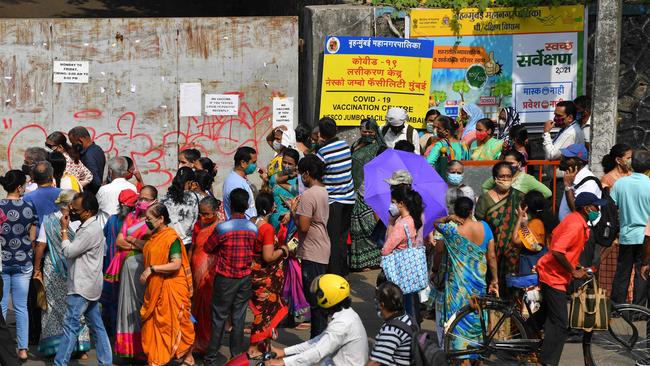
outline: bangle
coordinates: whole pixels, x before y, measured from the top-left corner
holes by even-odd
[[[69,231],[67,229],[63,229],[62,231],[61,229],[61,233],[66,233]]]

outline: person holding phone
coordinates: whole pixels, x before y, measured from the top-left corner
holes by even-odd
[[[585,140],[583,132],[579,122],[576,119],[577,110],[575,104],[571,101],[563,101],[556,104],[554,115],[554,119],[546,122],[544,126],[543,141],[543,146],[546,160],[560,160],[562,155],[560,150],[574,144],[584,144]],[[561,128],[554,138],[551,138],[551,130],[556,127]]]

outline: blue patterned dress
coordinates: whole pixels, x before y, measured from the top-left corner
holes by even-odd
[[[493,239],[493,235],[487,222],[481,221],[484,229],[484,240],[480,246],[473,243],[458,233],[456,225],[450,224],[442,224],[438,226],[444,238],[445,246],[447,251],[448,263],[446,283],[443,296],[438,297],[438,302],[435,306],[442,312],[438,318],[438,324],[441,328],[447,320],[464,306],[469,304],[469,296],[474,295],[485,295],[487,291],[486,277],[487,267],[486,255],[489,241]],[[455,336],[452,342],[452,349],[466,349],[469,343],[474,340],[478,341],[481,337],[481,328],[478,314],[474,313],[464,317],[455,329]]]

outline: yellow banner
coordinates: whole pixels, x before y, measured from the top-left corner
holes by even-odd
[[[566,6],[519,8],[487,8],[482,12],[476,8],[469,8],[461,10],[459,17],[459,35],[463,36],[470,35],[493,35],[514,34],[584,32],[584,6],[580,5]],[[442,36],[456,36],[450,25],[454,15],[452,9],[413,9],[410,13],[410,38]]]
[[[429,95],[431,78],[433,46],[433,41],[372,38],[329,37],[324,56],[321,88],[320,117],[331,117],[339,126],[358,126],[363,118],[374,118],[380,125],[384,123],[386,113],[390,107],[402,107],[408,112],[410,124],[415,128],[424,128],[424,118],[429,107]],[[358,46],[357,42],[367,42],[366,46]]]

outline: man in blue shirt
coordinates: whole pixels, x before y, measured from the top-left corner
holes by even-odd
[[[254,173],[257,168],[257,155],[256,150],[251,147],[245,146],[237,148],[234,158],[234,169],[224,181],[222,192],[224,201],[223,205],[226,217],[229,221],[231,217],[230,202],[230,194],[234,189],[239,188],[243,189],[249,194],[248,208],[245,213],[246,218],[250,219],[257,216],[257,212],[255,206],[253,193],[249,183],[246,178],[249,175]]]
[[[106,163],[106,158],[103,150],[97,145],[93,141],[87,129],[81,126],[77,126],[70,130],[68,134],[71,145],[80,152],[81,160],[84,165],[90,170],[93,176],[92,181],[84,189],[96,194],[101,186],[103,181],[104,168]]]
[[[54,186],[53,173],[52,165],[47,161],[43,161],[36,164],[33,170],[33,180],[39,187],[35,190],[24,195],[24,200],[32,203],[36,209],[36,213],[39,219],[39,228],[44,216],[59,211],[59,207],[54,203],[62,190]]]
[[[616,284],[612,290],[611,298],[614,303],[626,303],[627,291],[633,266],[636,267],[634,282],[634,295],[633,300],[635,304],[645,305],[646,293],[646,282],[642,279],[641,271],[644,236],[644,230],[650,216],[650,178],[643,173],[650,169],[650,152],[643,150],[634,151],[631,163],[634,173],[629,176],[618,179],[611,190],[611,197],[619,208],[620,234],[619,238],[620,244],[616,271],[613,283]]]

